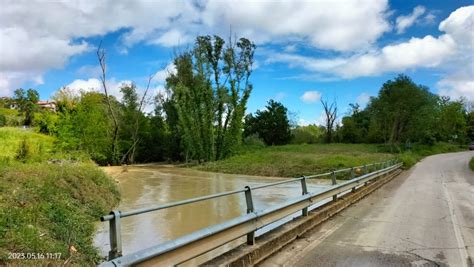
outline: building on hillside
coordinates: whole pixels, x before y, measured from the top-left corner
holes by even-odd
[[[54,112],[56,112],[56,102],[54,100],[50,101],[46,100],[47,101],[39,101],[36,103],[40,109],[47,110]]]

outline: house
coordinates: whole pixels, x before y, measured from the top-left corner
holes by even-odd
[[[56,112],[56,102],[53,100],[50,101],[48,100],[44,101],[39,101],[36,103],[40,109],[47,110],[54,112]]]

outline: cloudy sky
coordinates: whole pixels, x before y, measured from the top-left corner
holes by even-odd
[[[339,110],[346,113],[349,103],[365,104],[371,96],[376,95],[383,82],[401,73],[409,75],[418,83],[429,86],[432,92],[457,98],[463,96],[474,101],[474,7],[471,1],[394,1],[374,0],[264,1],[234,1],[212,0],[180,1],[103,1],[0,0],[0,96],[11,95],[16,88],[36,88],[45,100],[61,87],[66,86],[76,90],[100,88],[98,77],[98,64],[95,52],[100,41],[107,50],[108,84],[119,98],[118,87],[124,82],[134,81],[139,87],[145,86],[148,75],[156,73],[153,88],[155,93],[161,89],[174,54],[190,47],[196,35],[216,34],[226,37],[230,31],[239,37],[247,37],[257,44],[255,70],[251,78],[255,88],[248,104],[250,112],[263,108],[267,100],[275,99],[285,104],[301,124],[318,122],[321,114],[320,98],[337,99]]]

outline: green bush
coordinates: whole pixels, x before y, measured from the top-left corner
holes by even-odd
[[[398,154],[397,158],[404,163],[404,168],[407,169],[413,166],[417,162],[423,158],[431,155],[443,153],[456,152],[466,149],[462,146],[446,143],[437,143],[434,145],[418,144],[414,144],[410,149],[406,149]]]
[[[30,154],[30,145],[27,139],[26,138],[21,141],[19,148],[15,157],[15,159],[22,162],[26,162],[27,159]]]
[[[19,126],[23,125],[24,119],[23,117],[19,115],[18,110],[11,109],[5,108],[0,108],[0,126]],[[2,121],[3,119],[4,123],[2,125]]]
[[[264,142],[258,135],[259,134],[252,134],[251,136],[245,137],[243,141],[244,145],[254,147],[265,147],[265,143]]]
[[[32,125],[33,126],[38,127],[38,129],[40,133],[49,134],[53,134],[57,132],[58,115],[55,114],[47,111],[41,111],[43,112],[38,112],[34,114]]]
[[[470,169],[474,171],[474,157],[472,157],[469,163],[469,165]]]
[[[301,126],[293,129],[292,132],[293,138],[291,142],[293,144],[313,144],[320,143],[322,142],[323,134],[323,130],[318,127],[314,125],[311,125],[307,126]]]
[[[6,116],[4,114],[0,114],[0,127],[6,126],[7,120]]]

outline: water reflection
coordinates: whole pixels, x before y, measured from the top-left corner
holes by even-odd
[[[195,197],[243,188],[248,185],[253,186],[278,181],[282,178],[235,175],[203,172],[185,168],[179,168],[167,165],[138,165],[126,167],[109,167],[105,170],[110,172],[119,183],[122,199],[118,209],[124,211],[177,201]],[[188,234],[208,226],[245,214],[246,210],[244,193],[236,195],[232,195],[210,200],[125,218],[122,219],[122,238],[124,255]],[[255,209],[263,209],[297,196],[301,194],[301,186],[299,182],[252,191]],[[94,242],[104,256],[108,253],[109,248],[108,231],[108,223],[99,223],[97,233]],[[324,180],[311,180],[308,184],[308,190],[312,192],[319,191],[328,186],[330,181]],[[227,248],[238,245],[238,241],[232,243]],[[200,262],[207,257],[201,257]]]

